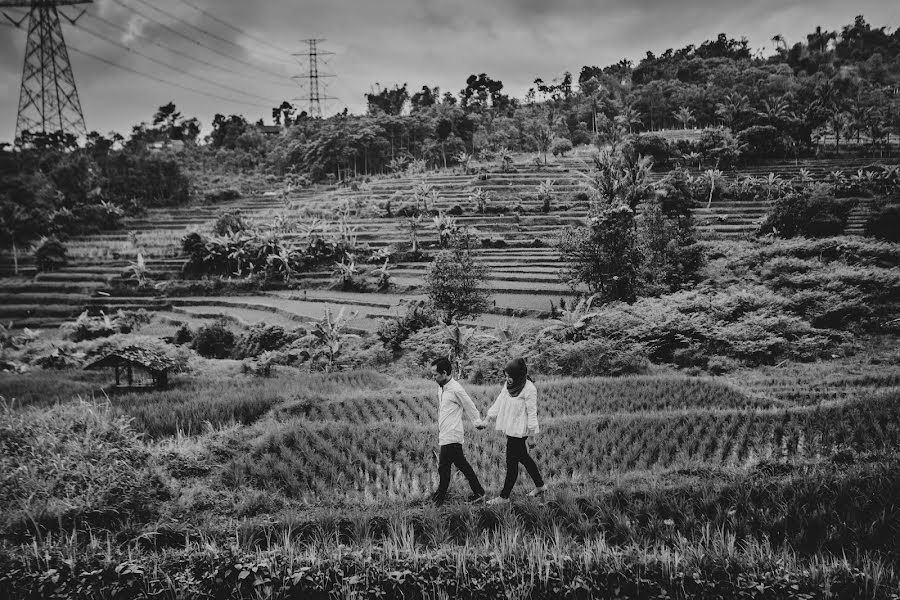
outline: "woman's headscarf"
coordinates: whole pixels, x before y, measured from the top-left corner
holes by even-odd
[[[510,361],[505,368],[506,374],[512,379],[512,383],[507,382],[506,389],[510,396],[514,397],[518,396],[524,388],[527,381],[527,366],[523,358],[515,358]]]

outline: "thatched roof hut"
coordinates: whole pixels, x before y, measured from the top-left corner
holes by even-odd
[[[112,367],[115,373],[115,387],[148,388],[164,389],[168,383],[168,371],[174,367],[175,363],[170,358],[156,351],[138,346],[128,346],[114,351],[92,363],[85,366],[85,370],[94,370]]]

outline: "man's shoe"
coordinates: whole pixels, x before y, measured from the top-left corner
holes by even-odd
[[[475,493],[471,494],[467,500],[467,503],[470,504],[476,503],[481,501],[485,498],[485,494],[483,493]]]
[[[531,497],[535,497],[543,495],[547,490],[546,486],[539,486],[541,487],[537,487],[528,493],[527,496]]]
[[[494,505],[507,504],[511,501],[507,498],[500,497],[498,496],[487,501],[486,504],[490,505]]]

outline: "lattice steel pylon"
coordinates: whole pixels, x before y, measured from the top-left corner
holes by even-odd
[[[338,98],[328,96],[326,92],[320,90],[319,79],[323,77],[333,77],[336,75],[329,73],[321,72],[319,68],[319,59],[323,56],[333,55],[333,52],[324,51],[318,50],[318,44],[326,39],[318,38],[301,40],[309,45],[307,53],[295,53],[294,56],[308,56],[308,73],[294,77],[295,79],[300,78],[308,79],[308,96],[304,98],[297,98],[297,100],[308,101],[309,108],[308,113],[310,117],[321,117],[323,112],[322,105],[322,101],[333,100]]]
[[[17,140],[26,131],[33,133],[71,133],[77,137],[86,136],[86,127],[73,73],[61,27],[58,6],[90,3],[94,0],[0,0],[0,8],[29,8],[27,15],[18,20],[4,13],[5,17],[18,27],[28,18],[29,22],[18,108],[16,131]],[[72,25],[84,14],[84,10],[74,18],[62,14]]]

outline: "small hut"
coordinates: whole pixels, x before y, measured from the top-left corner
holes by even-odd
[[[174,367],[174,362],[163,354],[153,350],[136,346],[129,346],[114,351],[94,362],[84,367],[87,371],[113,367],[115,375],[115,388],[136,388],[165,389],[168,383],[168,371]]]

